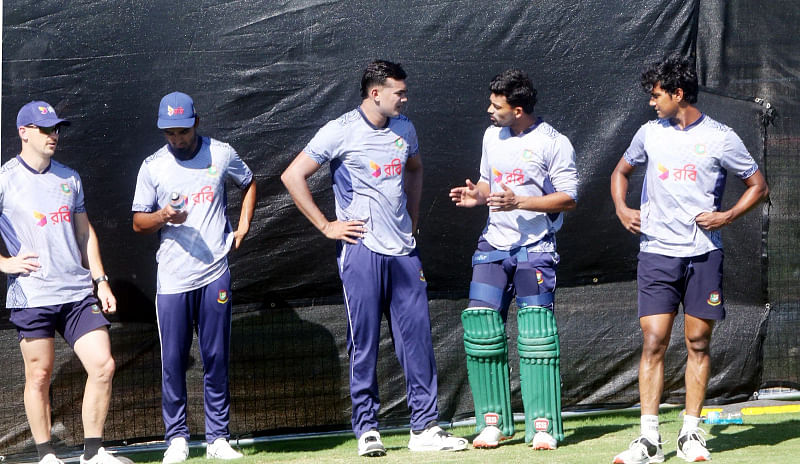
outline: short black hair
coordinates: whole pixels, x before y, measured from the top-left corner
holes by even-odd
[[[375,86],[384,84],[388,78],[399,80],[403,80],[408,76],[400,64],[384,60],[375,60],[367,66],[362,76],[361,83],[361,98],[364,99],[368,96],[369,89]]]
[[[508,103],[513,107],[522,107],[523,111],[528,114],[533,113],[535,105],[537,101],[537,92],[527,74],[520,70],[516,69],[509,69],[495,76],[490,82],[489,89],[492,93],[505,96]]]
[[[699,89],[697,73],[695,67],[694,60],[683,56],[679,53],[674,53],[667,56],[663,59],[650,65],[641,75],[640,81],[642,86],[646,92],[650,93],[657,84],[665,91],[673,96],[679,88],[683,90],[685,101],[691,104],[697,103],[698,89]]]

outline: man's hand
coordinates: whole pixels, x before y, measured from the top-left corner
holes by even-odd
[[[161,211],[161,216],[164,223],[181,224],[185,222],[188,216],[188,212],[186,209],[176,210],[170,205],[166,205]]]
[[[514,191],[503,183],[499,183],[503,191],[490,193],[487,204],[492,212],[503,211],[510,211],[516,209],[519,204],[520,198],[515,195]]]
[[[455,203],[459,207],[465,207],[470,208],[479,205],[484,204],[485,202],[479,189],[470,179],[467,179],[464,186],[452,188],[449,194],[451,201]]]
[[[696,224],[702,229],[708,231],[712,231],[717,230],[731,223],[732,221],[728,212],[704,212],[695,217]]]
[[[98,284],[97,291],[97,297],[101,304],[104,313],[115,313],[117,308],[117,304],[116,299],[112,292],[108,281],[103,281]]]
[[[364,226],[365,222],[360,220],[344,221],[335,220],[337,221],[328,222],[322,229],[323,234],[329,239],[342,240],[352,244],[356,244],[358,239],[363,238],[367,231],[367,230]]]
[[[241,225],[234,233],[234,239],[233,248],[234,250],[238,250],[241,244],[244,240],[246,236],[249,231],[249,227],[247,230],[242,230],[242,229]]]
[[[640,214],[640,210],[633,209],[625,207],[626,208],[618,208],[616,213],[621,223],[625,228],[625,229],[634,234],[639,234],[641,225]]]
[[[38,254],[29,252],[6,258],[0,259],[0,271],[6,274],[21,274],[26,275],[37,270],[42,266],[37,262]]]

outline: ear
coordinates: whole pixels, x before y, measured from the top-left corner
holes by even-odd
[[[18,127],[18,132],[19,136],[22,141],[27,142],[28,138],[27,133],[27,129],[25,126],[22,126]]]
[[[377,86],[372,86],[374,87],[370,88],[369,93],[370,98],[375,99],[379,96],[379,87]]]
[[[524,113],[524,111],[522,107],[518,106],[513,108],[513,113],[515,118],[521,118]]]
[[[676,102],[680,102],[683,101],[684,97],[684,92],[682,88],[677,88],[673,94],[673,98]]]
[[[196,130],[199,125],[200,118],[196,114],[195,118],[195,122],[193,126]]]

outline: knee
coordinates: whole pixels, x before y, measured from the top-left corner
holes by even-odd
[[[116,366],[113,357],[109,354],[106,358],[97,363],[89,373],[90,377],[94,379],[96,382],[103,383],[110,383],[113,378]]]
[[[710,338],[705,336],[694,336],[696,337],[687,336],[686,341],[687,350],[690,355],[708,355],[710,348]]]
[[[51,380],[52,371],[51,369],[36,367],[31,367],[26,372],[26,382],[28,386],[36,390],[42,391],[46,391],[49,387]]]
[[[668,343],[668,339],[662,335],[657,333],[651,333],[645,332],[643,338],[643,356],[650,358],[662,358],[665,354]]]

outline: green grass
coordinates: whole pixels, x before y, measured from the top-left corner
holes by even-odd
[[[534,451],[523,444],[524,432],[517,427],[516,437],[494,450],[470,450],[453,453],[413,453],[407,450],[408,432],[388,432],[381,435],[387,450],[387,456],[383,458],[359,458],[356,453],[356,441],[353,437],[335,436],[271,442],[244,448],[245,457],[236,464],[273,463],[345,463],[356,462],[374,464],[417,464],[451,462],[466,463],[514,463],[518,462],[586,464],[610,463],[614,455],[625,449],[639,433],[639,411],[629,411],[588,417],[571,417],[564,422],[565,438],[556,451]],[[745,425],[703,426],[709,432],[706,437],[714,461],[728,464],[745,463],[800,463],[800,414],[775,414],[777,415],[745,416]],[[667,463],[685,462],[676,456],[675,450],[677,434],[682,420],[677,409],[661,413],[661,430]],[[137,453],[128,456],[138,463],[160,463],[161,453]],[[210,463],[204,457],[204,449],[192,449],[189,464]],[[473,427],[458,427],[450,432],[472,439],[475,435]]]

